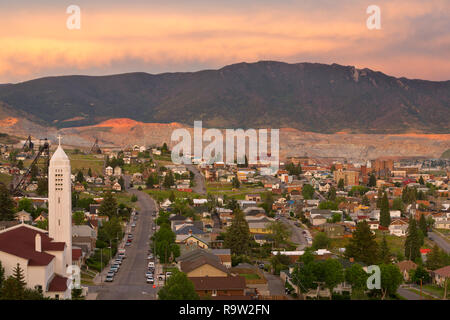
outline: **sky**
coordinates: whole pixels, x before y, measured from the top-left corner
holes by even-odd
[[[85,0],[0,0],[0,83],[16,83],[41,77],[74,74],[103,75],[138,71],[152,73],[196,71],[206,69],[216,69],[233,63],[272,60],[294,63],[303,62],[336,63],[381,71],[392,76],[441,81],[450,79],[450,0],[338,0],[177,0],[129,0],[125,1]],[[365,12],[369,5],[378,5],[381,11],[381,30],[368,30],[366,22],[370,15]],[[69,30],[65,24],[70,15],[66,11],[70,5],[80,6],[80,30]]]

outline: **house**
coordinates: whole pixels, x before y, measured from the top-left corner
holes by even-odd
[[[206,204],[207,204],[208,200],[206,199],[193,199],[193,206],[196,207],[202,206]]]
[[[78,182],[77,182],[74,187],[74,190],[77,192],[81,192],[85,191],[85,189],[84,185]]]
[[[343,237],[345,233],[345,229],[344,225],[340,224],[330,223],[324,223],[326,224],[322,225],[323,230],[329,238],[339,238]]]
[[[313,226],[318,226],[326,223],[327,222],[327,218],[319,214],[311,214],[310,217],[310,221]]]
[[[180,241],[177,241],[178,243],[183,244],[187,246],[195,246],[199,248],[206,249],[208,249],[209,248],[208,241],[202,237],[191,234],[187,235],[180,235]]]
[[[379,222],[380,221],[368,221],[369,226],[371,230],[378,230],[380,225]]]
[[[408,228],[408,224],[406,221],[399,219],[395,219],[397,220],[392,221],[390,225],[389,224],[389,229],[390,235],[402,236],[406,236],[406,233]]]
[[[87,225],[72,225],[72,244],[80,248],[86,256],[89,256],[96,246],[97,235],[97,231],[91,226],[86,224]]]
[[[439,286],[444,286],[444,285],[447,280],[447,284],[450,280],[450,265],[449,265],[433,271],[432,274],[432,276],[433,282]]]
[[[231,268],[232,264],[231,255],[231,250],[229,249],[212,249],[211,252],[213,254],[220,258],[221,263],[227,267],[227,268]]]
[[[399,268],[402,274],[405,281],[409,281],[410,280],[410,276],[409,274],[411,270],[413,270],[417,269],[417,263],[416,265],[413,261],[407,260],[403,261],[402,261],[396,264]]]
[[[113,184],[112,189],[115,191],[121,191],[122,189],[121,185],[117,182]]]
[[[105,168],[105,175],[110,176],[114,175],[113,174],[114,169],[110,166],[109,166]]]
[[[245,196],[245,200],[250,201],[261,202],[261,196],[258,194],[248,194]]]
[[[121,176],[122,174],[122,168],[120,166],[116,166],[114,169],[113,174],[115,176]]]
[[[241,299],[246,299],[250,300],[251,297],[245,295],[246,285],[245,278],[241,276],[236,276],[231,275],[223,277],[188,277],[193,282],[195,290],[200,297],[211,297],[211,299],[226,299],[234,300]]]
[[[15,216],[15,220],[25,222],[29,222],[33,221],[33,219],[30,213],[29,213],[24,210],[21,211],[16,213]]]
[[[34,222],[40,222],[38,221],[42,222],[47,220],[48,218],[48,214],[44,212],[42,212],[35,220],[34,218]]]
[[[189,278],[194,277],[228,277],[228,269],[223,265],[218,257],[211,253],[204,250],[197,250],[193,252],[193,253],[181,256],[177,259],[180,271],[184,272]]]

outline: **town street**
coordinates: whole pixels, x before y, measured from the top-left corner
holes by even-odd
[[[186,165],[186,168],[191,171],[195,174],[194,180],[195,184],[193,188],[193,192],[201,194],[206,195],[206,189],[204,176],[203,176],[195,165]]]
[[[298,244],[296,250],[303,250],[307,246],[307,242],[304,235],[302,233],[303,229],[294,225],[295,222],[287,218],[282,216],[281,218],[280,216],[280,220],[291,229],[292,234],[291,235],[291,241],[297,244]]]
[[[428,237],[434,242],[443,250],[447,253],[450,253],[450,243],[446,241],[443,237],[436,232],[428,232]]]
[[[139,214],[135,229],[133,232],[134,238],[131,246],[126,246],[126,259],[124,259],[120,268],[112,283],[104,283],[99,287],[93,289],[98,293],[97,300],[139,300],[156,299],[158,287],[154,289],[152,284],[147,284],[145,275],[148,263],[147,258],[149,247],[149,239],[153,233],[152,229],[153,225],[152,212],[157,208],[155,203],[151,197],[146,193],[138,190],[131,189],[127,192],[137,195],[138,199],[137,205]],[[156,263],[156,267],[154,275],[155,279],[162,270],[160,265]],[[126,180],[127,187],[129,184],[127,178]]]

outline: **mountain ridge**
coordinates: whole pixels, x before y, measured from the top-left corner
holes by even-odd
[[[192,127],[194,120],[203,120],[204,127],[230,128],[292,127],[299,130],[323,133],[349,132],[354,133],[450,133],[450,81],[435,81],[392,77],[381,72],[336,64],[304,63],[289,64],[275,61],[261,61],[256,63],[238,63],[221,68],[190,72],[178,72],[155,74],[136,72],[102,76],[90,76],[78,75],[45,77],[15,84],[0,85],[0,101],[18,111],[49,126],[63,128],[93,125],[109,119],[124,118],[153,123],[165,123],[178,122]]]

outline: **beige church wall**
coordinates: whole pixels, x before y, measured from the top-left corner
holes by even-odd
[[[16,264],[19,263],[22,270],[24,270],[25,281],[29,282],[28,281],[27,276],[27,270],[28,260],[0,251],[0,260],[2,264],[2,266],[5,270],[5,278],[9,277],[9,276],[13,275],[14,268],[18,265]]]
[[[30,288],[34,289],[37,284],[41,286],[43,291],[45,291],[47,287],[47,285],[53,272],[54,259],[46,266],[28,266],[28,275],[29,281],[27,281],[27,286]]]

